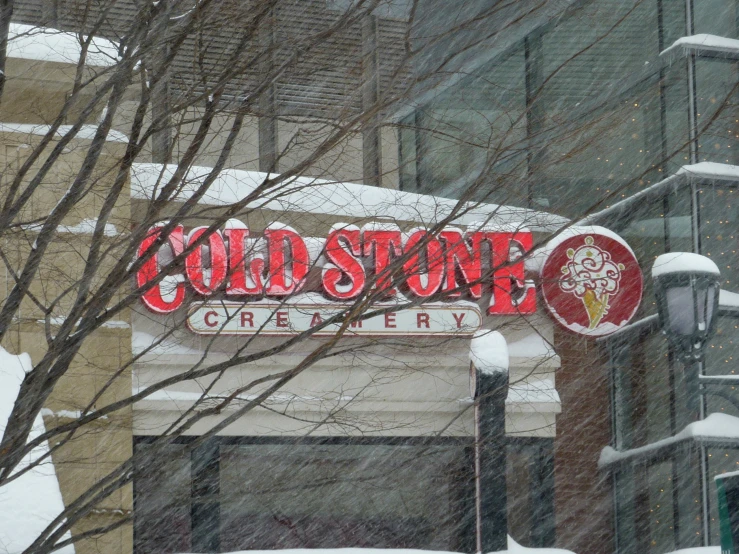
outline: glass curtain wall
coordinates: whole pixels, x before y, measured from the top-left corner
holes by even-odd
[[[687,82],[683,75],[685,64],[668,73],[658,59],[665,43],[685,34],[684,4],[670,1],[668,10],[659,0],[590,0],[512,44],[506,52],[458,82],[400,123],[401,188],[459,198],[473,189],[471,197],[485,201],[535,208],[575,218],[606,206],[656,182],[685,162],[688,135]]]
[[[708,162],[739,166],[739,67],[736,53],[678,49],[659,55],[682,37],[699,33],[739,39],[739,2],[732,0],[673,1],[669,0],[588,0],[512,43],[505,53],[443,92],[403,121],[400,146],[401,188],[459,198],[474,183],[474,198],[553,212],[577,220],[664,180],[686,165]],[[631,206],[627,214],[600,218],[599,223],[624,237],[634,250],[644,272],[644,300],[631,330],[601,342],[609,353],[612,382],[613,448],[621,452],[644,447],[644,453],[612,466],[618,553],[660,553],[717,542],[715,495],[712,478],[716,473],[739,468],[737,444],[703,444],[690,440],[654,450],[653,445],[676,435],[690,423],[686,402],[686,371],[696,371],[678,361],[658,328],[650,271],[655,257],[664,252],[696,251],[712,258],[722,271],[722,311],[702,369],[701,400],[705,414],[718,413],[739,417],[739,381],[731,382],[739,355],[739,307],[739,274],[739,191],[735,180],[683,178],[678,188],[665,188],[661,197]],[[527,521],[531,503],[511,507],[511,521]],[[521,452],[515,451],[509,465],[531,471]],[[692,170],[716,171],[718,166],[704,165]],[[517,479],[510,479],[509,489],[521,488]]]
[[[676,359],[654,319],[645,319],[617,337],[604,341],[609,351],[612,375],[613,448],[622,452],[637,448],[648,448],[621,467],[610,469],[614,480],[618,553],[646,552],[661,554],[680,548],[719,543],[714,479],[715,474],[739,469],[739,447],[714,437],[715,446],[705,446],[689,441],[678,448],[655,448],[655,443],[676,435],[690,423],[686,405],[685,372],[699,370],[693,365],[687,367]],[[691,251],[692,240],[682,227],[691,224],[700,244],[700,253],[713,259],[722,271],[722,303],[715,337],[710,342],[704,361],[701,394],[705,413],[739,417],[739,380],[731,381],[737,373],[735,360],[739,359],[739,309],[734,299],[739,298],[737,282],[738,242],[735,198],[739,191],[736,183],[693,185],[686,181],[676,192],[666,193],[663,199],[682,208],[676,212],[670,212],[654,234],[653,250],[643,249],[630,237],[641,263],[650,268],[652,258],[661,251]],[[651,220],[640,210],[634,210],[622,222],[612,222],[617,229],[645,231]],[[697,202],[695,219],[689,218],[692,189]]]

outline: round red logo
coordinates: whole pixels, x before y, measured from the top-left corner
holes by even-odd
[[[625,241],[607,229],[596,227],[573,228],[547,245],[548,254],[542,268],[541,275],[543,298],[550,312],[559,323],[569,330],[578,334],[594,337],[611,334],[628,323],[637,311],[641,301],[643,284],[641,270],[633,252]]]

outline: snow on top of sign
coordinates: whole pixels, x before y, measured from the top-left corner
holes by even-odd
[[[556,247],[568,239],[577,236],[591,234],[598,234],[606,236],[624,245],[633,255],[633,251],[630,247],[620,236],[606,228],[598,226],[578,226],[574,225],[564,229],[560,232],[545,245],[537,249],[528,256],[525,260],[525,269],[540,274],[547,258]]]
[[[492,331],[487,329],[482,329],[475,332],[470,344],[470,361],[474,364],[477,369],[486,374],[503,373],[508,372],[509,362],[509,354],[506,341],[502,334],[496,331]]]
[[[78,63],[81,55],[80,37],[75,33],[61,31],[57,29],[10,23],[7,48],[7,57],[43,61],[67,63]],[[119,61],[118,46],[113,42],[104,38],[94,37],[91,42],[86,57],[86,65],[104,67],[115,65]],[[82,40],[87,40],[86,35]]]
[[[47,461],[15,480],[0,487],[0,550],[9,554],[17,554],[28,548],[38,537],[43,530],[63,511],[64,507],[54,467],[51,462]],[[2,436],[25,374],[32,368],[30,357],[26,354],[11,355],[0,346],[0,436]],[[22,469],[48,452],[48,444],[44,443],[32,451],[19,465],[17,469]],[[32,439],[44,433],[45,429],[42,417],[38,415],[35,421],[29,438]],[[74,547],[70,545],[58,551],[67,554],[74,554]],[[69,539],[68,532],[63,539]]]
[[[722,180],[739,180],[739,166],[735,165],[725,164],[713,162],[701,162],[695,164],[682,166],[676,173],[676,175],[685,175],[691,177],[695,177]]]
[[[0,123],[0,132],[25,134],[30,135],[46,135],[51,129],[51,125],[33,124]],[[93,140],[98,128],[96,125],[82,125],[75,136],[76,139],[89,140]],[[111,129],[108,133],[106,139],[109,142],[118,142],[125,143],[129,140],[124,134]],[[72,125],[62,125],[57,128],[54,136],[61,137],[69,133],[72,128]]]
[[[293,177],[262,193],[247,207],[304,213],[313,213],[356,218],[384,219],[388,221],[414,221],[430,225],[442,220],[455,210],[459,202],[450,199],[352,183],[343,183],[308,177]],[[520,229],[524,227],[535,230],[553,231],[568,222],[560,216],[520,208],[477,203],[465,203],[460,215],[454,219],[455,224],[466,225],[483,220]],[[208,205],[227,205],[240,201],[253,192],[268,179],[277,175],[253,171],[223,169],[199,202]],[[164,184],[170,180],[177,167],[173,165],[138,163],[131,167],[131,193],[133,198],[144,200],[156,197]],[[186,174],[185,180],[174,200],[183,201],[189,198],[197,191],[213,168],[205,167],[191,167]]]
[[[702,33],[679,38],[670,46],[661,52],[660,55],[671,53],[680,48],[687,50],[707,50],[717,52],[725,52],[730,53],[735,52],[739,52],[739,40],[708,34]]]
[[[652,268],[652,277],[655,278],[666,274],[688,272],[699,272],[720,275],[720,271],[714,262],[710,259],[704,256],[698,254],[687,252],[672,252],[658,256],[655,261]]]
[[[648,453],[681,441],[693,438],[726,439],[734,441],[739,440],[739,418],[723,413],[712,413],[702,420],[688,424],[684,429],[675,435],[655,442],[643,447],[622,451],[618,451],[607,445],[601,452],[598,466],[602,467]]]

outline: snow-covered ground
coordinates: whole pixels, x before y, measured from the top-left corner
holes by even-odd
[[[457,554],[457,553],[441,551],[432,551],[416,549],[384,549],[362,548],[337,548],[335,549],[295,549],[273,550],[253,550],[234,552],[228,554]],[[573,554],[572,552],[564,549],[546,548],[530,548],[524,547],[515,542],[511,537],[508,537],[508,550],[489,554]],[[704,554],[713,554],[713,551],[708,551]]]
[[[676,550],[673,552],[668,553],[670,554],[721,554],[721,546],[700,546],[696,548],[685,548],[682,550]]]

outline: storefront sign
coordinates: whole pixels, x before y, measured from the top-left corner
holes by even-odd
[[[137,285],[144,286],[167,270],[168,276],[143,294],[143,304],[156,313],[170,313],[183,306],[188,290],[204,299],[211,297],[247,299],[265,297],[281,298],[308,290],[320,292],[329,301],[350,301],[371,287],[382,292],[382,297],[393,298],[399,290],[410,298],[429,299],[440,293],[446,299],[466,298],[480,299],[486,291],[491,297],[488,315],[531,314],[536,311],[536,297],[533,284],[524,280],[523,256],[533,245],[532,233],[525,231],[506,232],[482,231],[467,233],[450,227],[433,236],[422,228],[403,233],[396,227],[387,225],[369,225],[362,229],[352,225],[340,224],[334,226],[326,239],[306,239],[287,226],[277,223],[269,225],[261,237],[254,237],[242,223],[231,219],[225,230],[210,233],[206,241],[202,239],[208,228],[198,227],[185,234],[183,226],[176,226],[156,255],[149,258],[137,274]],[[162,227],[154,227],[140,245],[138,255],[143,256],[159,239]],[[187,255],[182,269],[167,268],[167,261],[180,255],[198,240],[202,241]],[[319,271],[310,279],[310,273],[313,268]],[[402,257],[402,264],[393,262]],[[324,262],[315,263],[320,256]]]
[[[637,311],[642,297],[642,277],[639,265],[633,252],[623,239],[606,229],[598,227],[589,227],[573,230],[555,240],[547,246],[548,253],[541,272],[542,290],[546,306],[554,318],[567,329],[578,334],[589,336],[602,336],[610,334],[627,324]]]
[[[349,305],[292,304],[273,302],[260,302],[256,304],[240,303],[210,302],[192,307],[187,320],[188,328],[197,334],[242,335],[258,334],[263,335],[292,335],[304,332],[346,312]],[[482,317],[477,307],[469,303],[459,303],[446,305],[429,305],[404,309],[398,311],[382,313],[361,320],[351,321],[346,330],[346,335],[382,335],[399,334],[409,336],[469,336],[479,329],[482,323]],[[341,328],[341,319],[313,332],[313,336],[333,335]],[[375,305],[370,311],[382,311],[383,305]]]

